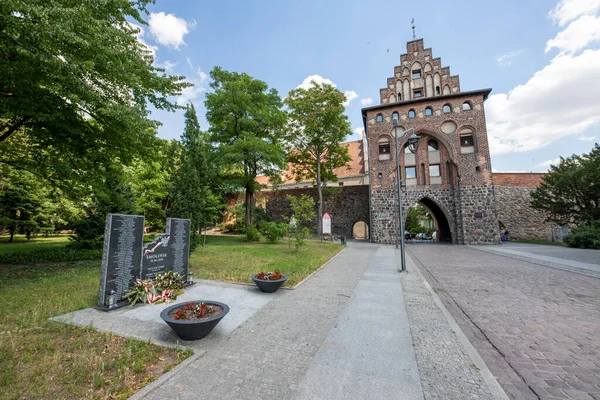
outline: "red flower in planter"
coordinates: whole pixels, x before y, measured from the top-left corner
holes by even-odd
[[[261,272],[257,274],[257,279],[264,280],[278,280],[283,278],[282,274],[278,272]]]

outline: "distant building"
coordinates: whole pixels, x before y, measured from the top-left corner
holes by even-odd
[[[404,218],[415,203],[420,203],[430,211],[437,227],[437,240],[463,244],[499,243],[499,225],[507,226],[513,237],[547,237],[551,227],[543,223],[543,215],[530,207],[529,192],[540,183],[541,174],[492,174],[485,118],[484,103],[492,89],[461,91],[458,75],[451,75],[449,67],[443,66],[440,58],[434,58],[431,49],[426,49],[421,38],[407,43],[407,53],[400,56],[400,64],[394,67],[393,76],[387,79],[386,87],[380,90],[380,104],[362,109],[364,132],[363,139],[346,143],[352,160],[348,166],[337,169],[338,182],[327,182],[327,187],[343,187],[339,192],[325,199],[325,210],[332,215],[334,232],[348,236],[368,230],[372,241],[382,243],[395,243],[398,223],[398,206],[396,183],[396,143],[393,121],[397,120],[399,133],[412,129],[421,139],[415,155],[408,150],[406,144],[411,131],[398,138],[399,158],[402,182],[406,185],[402,198]],[[295,182],[288,171],[282,175],[284,182],[276,193],[271,193],[266,209],[276,217],[286,213],[284,192],[298,194],[305,192],[316,197],[315,182]],[[266,178],[260,177],[258,182],[267,185]]]

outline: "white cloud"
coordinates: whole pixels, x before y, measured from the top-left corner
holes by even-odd
[[[595,16],[587,15],[581,17],[569,24],[567,28],[557,34],[556,37],[548,41],[546,45],[545,52],[548,52],[554,48],[556,48],[562,52],[576,52],[586,47],[593,42],[600,41],[600,18]]]
[[[559,26],[563,26],[567,23],[583,15],[589,15],[593,14],[600,9],[600,0],[561,0],[553,10],[549,12],[549,17],[559,24]]]
[[[165,70],[165,73],[169,74],[173,72],[174,67],[178,65],[178,63],[176,63],[172,62],[168,60],[163,63],[161,63],[157,64],[157,67],[162,68]]]
[[[358,127],[353,130],[353,131],[355,135],[362,136],[364,128],[362,127]]]
[[[344,94],[346,98],[346,100],[343,104],[346,108],[350,103],[350,102],[359,97],[357,93],[354,91],[345,91]]]
[[[312,86],[312,82],[319,84],[327,84],[331,85],[337,89],[337,85],[332,81],[319,75],[311,75],[305,78],[301,84],[296,87],[301,88],[307,90]],[[343,104],[346,108],[350,103],[351,101],[359,97],[355,91],[345,91],[344,94],[346,96],[346,100]]]
[[[203,86],[199,85],[197,82],[191,81],[195,85],[183,89],[181,95],[177,96],[176,101],[177,105],[183,106],[190,102],[194,102],[198,98],[200,94],[206,90]]]
[[[178,49],[180,45],[185,44],[183,38],[189,31],[192,26],[187,21],[172,14],[166,14],[162,12],[150,14],[149,22],[150,32],[159,43],[166,46],[171,46]]]
[[[302,83],[301,84],[297,86],[297,88],[301,88],[306,90],[310,89],[311,86],[313,81],[318,84],[329,84],[333,86],[333,87],[337,87],[332,81],[319,75],[311,75],[304,79]]]
[[[511,51],[501,55],[496,58],[496,61],[502,66],[510,66],[515,58],[522,54],[523,54],[524,50],[522,49],[518,49],[520,50]]]
[[[584,141],[592,141],[596,139],[596,136],[587,137],[583,135],[579,137],[579,140]]]
[[[537,164],[538,167],[545,167],[547,168],[551,166],[552,165],[556,165],[560,163],[560,157],[557,158],[552,160],[548,160]]]
[[[201,70],[201,68],[198,68],[197,71],[200,77],[200,81],[203,82],[205,82],[209,77],[206,73]]]
[[[543,147],[561,138],[569,135],[582,134],[589,127],[600,122],[600,83],[600,50],[587,50],[577,56],[562,54],[557,56],[545,67],[536,73],[528,82],[513,89],[507,94],[499,94],[491,96],[486,104],[486,113],[488,120],[488,135],[492,154],[528,151]]]
[[[366,106],[371,105],[373,103],[373,99],[369,98],[363,98],[365,99],[361,99],[361,105]]]
[[[600,9],[600,0],[562,0],[550,14],[561,26],[573,21],[551,40],[547,42],[546,50],[558,48],[561,52],[551,60],[549,64],[537,72],[525,83],[514,88],[508,92],[491,96],[486,103],[486,111],[488,122],[488,136],[491,154],[531,151],[543,147],[565,137],[577,135],[583,140],[586,129],[600,122],[600,115],[597,111],[600,107],[600,49],[587,47],[594,41],[600,41],[600,19],[593,15]]]

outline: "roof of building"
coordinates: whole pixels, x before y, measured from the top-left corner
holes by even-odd
[[[348,148],[348,152],[351,159],[346,167],[340,167],[335,169],[334,171],[337,177],[340,178],[355,176],[361,176],[365,173],[364,160],[364,152],[362,139],[357,141],[345,142],[341,144]],[[292,183],[296,181],[292,173],[290,166],[282,174],[283,183]],[[257,176],[256,182],[262,185],[270,185],[269,177],[265,176]]]
[[[520,172],[492,172],[493,181],[494,185],[499,186],[509,186],[532,187],[536,187],[540,185],[542,181],[543,176],[548,173]]]

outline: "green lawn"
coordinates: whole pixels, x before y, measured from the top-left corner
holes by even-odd
[[[262,271],[280,272],[288,277],[288,281],[283,286],[292,286],[299,282],[344,248],[338,243],[321,243],[314,241],[309,241],[306,247],[296,252],[292,243],[290,250],[286,241],[277,244],[259,243],[246,243],[242,237],[230,236],[208,236],[206,248],[199,247],[190,257],[190,268],[193,272],[195,278],[228,281],[253,283],[249,276]]]
[[[12,243],[8,241],[10,236],[4,235],[0,235],[0,255],[19,252],[21,253],[33,251],[51,250],[64,248],[69,242],[69,235],[64,235],[52,237],[35,237],[28,241],[24,235],[15,235]]]
[[[514,240],[514,242],[522,243],[539,244],[546,245],[563,246],[567,246],[565,243],[561,242],[554,242],[543,239],[516,239],[518,240]]]
[[[188,356],[192,352],[163,348],[143,342],[48,321],[49,317],[92,306],[96,303],[100,272],[100,260],[93,261],[22,265],[0,265],[0,372],[0,399],[36,398],[41,399],[68,398],[127,398]],[[344,248],[338,244],[311,242],[297,253],[286,244],[248,244],[238,237],[207,237],[207,247],[197,249],[190,257],[190,266],[196,278],[250,282],[249,276],[255,272],[277,270],[289,276],[288,286],[298,282]],[[44,240],[36,243],[42,246],[60,245],[60,240]],[[3,246],[24,246],[36,250],[34,241]]]

